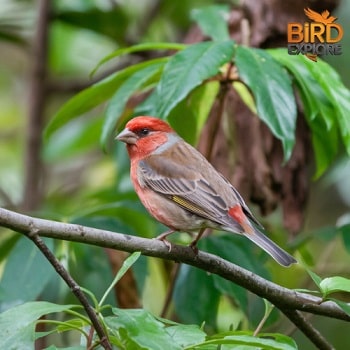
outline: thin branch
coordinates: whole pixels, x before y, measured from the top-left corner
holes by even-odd
[[[180,263],[176,263],[172,268],[172,270],[170,276],[170,281],[167,290],[164,303],[162,310],[160,314],[161,317],[166,317],[172,298],[175,286],[176,281],[180,270],[181,265]]]
[[[311,324],[307,324],[307,330],[304,322],[299,325],[301,314],[295,312],[297,310],[325,316],[350,322],[350,316],[343,311],[337,304],[331,301],[323,302],[321,298],[292,290],[282,287],[259,276],[243,268],[229,262],[217,256],[199,250],[196,255],[192,248],[185,246],[173,245],[171,251],[159,240],[142,238],[119,233],[82,226],[35,218],[0,208],[0,225],[27,235],[34,231],[38,235],[46,237],[83,243],[130,252],[140,251],[143,255],[161,258],[187,264],[218,275],[236,284],[269,301],[284,313],[313,342],[323,343],[323,349],[330,349],[329,344],[321,337],[317,337],[318,331],[313,328]]]
[[[231,64],[227,72],[227,77],[225,77],[225,80],[220,82],[220,89],[217,97],[218,105],[215,120],[211,129],[210,128],[210,133],[208,137],[208,141],[204,152],[204,156],[209,160],[212,158],[216,137],[215,137],[219,129],[221,122],[225,109],[226,99],[227,93],[229,86],[228,78],[232,68]]]
[[[23,201],[22,208],[26,211],[30,211],[35,209],[39,206],[42,196],[43,165],[41,158],[41,138],[44,121],[44,111],[47,94],[46,86],[47,70],[48,40],[48,33],[51,0],[40,0],[39,4],[38,19],[35,37],[33,39],[32,69],[30,83],[29,109],[27,127],[25,162],[25,179]]]
[[[334,350],[335,348],[323,337],[321,333],[312,326],[299,311],[286,309],[282,311],[294,324],[297,328],[301,330],[308,339],[320,350]]]
[[[49,249],[40,237],[36,228],[34,228],[25,235],[35,244],[50,263],[70,288],[73,293],[77,298],[84,308],[91,321],[94,328],[95,328],[96,332],[100,339],[101,344],[105,350],[112,350],[112,347],[110,343],[103,327],[99,320],[97,315],[95,311],[89,303],[85,295],[82,291],[80,287],[71,276],[68,272]]]

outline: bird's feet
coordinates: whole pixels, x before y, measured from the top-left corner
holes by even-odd
[[[195,255],[198,255],[198,253],[197,240],[196,239],[192,241],[189,245],[189,246],[193,251]]]
[[[165,238],[176,231],[173,230],[169,230],[157,236],[155,239],[162,241],[166,246],[167,247],[169,252],[171,251],[172,247],[171,242],[170,242]]]
[[[198,249],[197,244],[199,240],[202,236],[205,230],[205,228],[201,228],[194,240],[190,243],[189,247],[192,249],[195,255],[198,255]]]

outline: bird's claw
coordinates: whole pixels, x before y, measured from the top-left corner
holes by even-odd
[[[166,237],[174,232],[173,230],[169,230],[171,231],[167,231],[157,236],[155,239],[162,241],[166,246],[167,247],[169,252],[171,252],[172,247],[171,242],[169,242],[166,238]]]
[[[153,239],[155,239],[163,242],[168,249],[168,252],[171,252],[172,248],[171,242],[170,242],[164,237],[160,237],[163,235],[161,235],[159,236]]]
[[[198,255],[198,251],[199,251],[197,246],[197,242],[196,240],[192,242],[189,244],[189,246],[193,251],[195,255]]]

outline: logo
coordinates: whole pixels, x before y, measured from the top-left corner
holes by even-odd
[[[322,55],[338,55],[342,54],[342,47],[339,43],[343,36],[343,29],[341,25],[335,22],[338,18],[330,15],[329,11],[326,10],[321,13],[314,11],[309,8],[304,9],[305,14],[312,22],[299,23],[297,22],[288,23],[288,28],[287,32],[288,40],[288,54],[293,55],[302,54],[314,61],[317,61],[317,56]]]

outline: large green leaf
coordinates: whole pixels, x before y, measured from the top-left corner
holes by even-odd
[[[304,108],[305,116],[312,133],[312,138],[313,148],[315,156],[316,166],[315,178],[321,176],[331,163],[337,153],[339,144],[338,125],[335,115],[336,115],[333,104],[333,100],[325,91],[317,79],[317,74],[312,72],[321,67],[317,64],[309,64],[311,61],[302,56],[292,57],[287,54],[285,50],[279,49],[272,49],[268,52],[290,71],[295,81],[300,93]]]
[[[197,9],[194,9],[191,13],[192,19],[196,21],[204,34],[209,36],[215,41],[229,40],[230,38],[227,20],[229,16],[229,5],[213,5]]]
[[[153,64],[145,67],[137,71],[129,76],[120,86],[114,94],[111,99],[107,108],[106,113],[106,117],[105,121],[103,125],[101,137],[101,144],[105,147],[106,143],[115,129],[117,121],[122,113],[124,109],[129,98],[138,90],[145,84],[147,84],[151,78],[158,75],[161,71],[165,62],[156,62]]]
[[[5,309],[10,305],[21,303],[32,300],[35,300],[42,292],[51,278],[55,277],[55,271],[44,257],[37,247],[29,240],[24,237],[18,241],[13,249],[14,249],[15,254],[11,254],[7,259],[0,283],[2,287],[2,293],[0,300],[1,309]],[[53,249],[53,241],[50,239],[44,239],[49,249]]]
[[[349,156],[350,154],[350,120],[349,116],[350,106],[350,90],[346,88],[342,82],[340,77],[336,71],[328,64],[320,59],[317,63],[317,65],[312,64],[313,62],[309,60],[304,60],[314,78],[320,85],[332,104],[334,109],[336,122],[338,123],[340,132],[346,150]]]
[[[200,327],[196,325],[189,325],[175,324],[175,325],[167,327],[166,329],[172,338],[174,342],[178,344],[183,347],[187,346],[204,341],[206,335]]]
[[[58,305],[46,302],[29,302],[10,309],[0,314],[0,349],[13,350],[30,350],[34,349],[34,344],[35,336],[34,338],[35,323],[41,316],[56,312],[61,312],[72,308],[72,305]]]
[[[298,348],[296,344],[293,339],[282,334],[272,333],[263,333],[256,336],[250,333],[240,331],[242,332],[231,332],[215,335],[206,340],[203,344],[212,344],[225,345],[223,344],[232,345],[229,347],[222,347],[225,349],[254,349],[279,350],[297,350]],[[244,347],[240,347],[240,345]]]
[[[213,81],[199,86],[192,91],[187,98],[179,103],[169,114],[168,119],[170,123],[180,136],[192,145],[196,145],[199,139],[202,130],[208,117],[216,96],[219,89],[219,82]]]
[[[327,169],[333,161],[338,151],[339,141],[339,134],[337,126],[332,124],[328,129],[324,119],[318,117],[313,121],[308,123],[312,133],[311,137],[315,156],[316,166],[316,171],[314,175],[315,179],[320,177]]]
[[[221,41],[219,42],[204,42],[192,45],[174,55],[166,64],[160,81],[156,89],[157,97],[157,105],[154,111],[155,115],[162,118],[166,118],[174,107],[181,101],[197,86],[201,84],[204,80],[214,76],[218,72],[220,67],[231,60],[234,52],[234,41]]]
[[[174,350],[179,350],[183,348],[180,345],[174,342],[172,337],[166,330],[165,325],[148,312],[142,309],[131,309],[127,310],[114,308],[113,313],[118,316],[105,318],[105,320],[109,326],[118,336],[129,349],[140,349],[161,350],[165,349]]]
[[[284,158],[286,162],[290,157],[294,146],[295,140],[296,117],[297,115],[296,104],[290,78],[288,74],[280,64],[271,57],[271,55],[264,50],[239,46],[237,49],[235,60],[240,77],[243,81],[251,90],[255,98],[257,110],[259,118],[265,122],[275,136],[282,141],[284,152]]]
[[[133,65],[111,75],[79,93],[65,103],[53,118],[45,130],[45,138],[47,138],[60,127],[84,113],[99,105],[110,98],[129,76],[140,70],[157,63],[165,62],[168,58],[161,58]]]
[[[327,278],[326,278],[321,281],[319,286],[321,290],[324,297],[325,297],[330,294],[333,293],[341,291],[342,292],[346,292],[350,293],[350,279],[345,278],[340,276],[335,276]]]
[[[200,325],[204,322],[211,330],[216,330],[216,318],[220,295],[219,291],[215,287],[213,277],[209,275],[204,271],[198,269],[187,265],[181,265],[174,289],[173,298],[176,310],[176,314],[183,323],[192,323]]]

